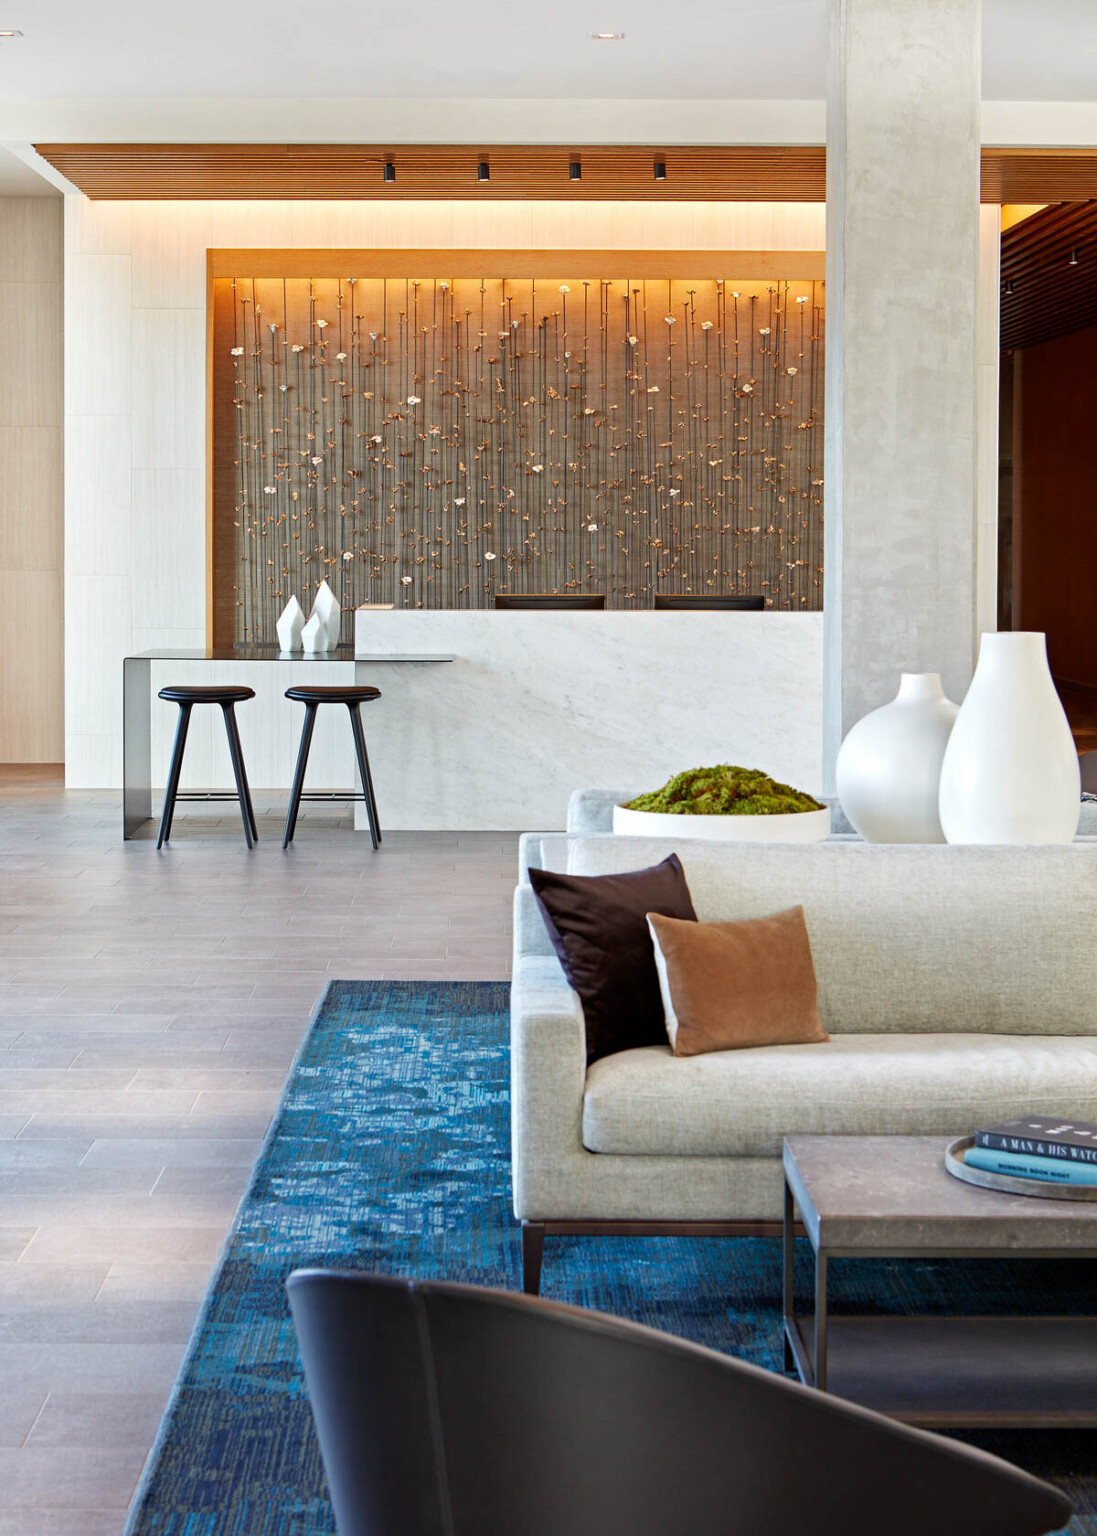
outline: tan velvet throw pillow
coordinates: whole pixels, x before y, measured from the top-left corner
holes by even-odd
[[[829,1040],[817,1007],[817,986],[803,908],[799,906],[765,918],[713,923],[688,922],[651,913],[648,917],[670,1042],[677,1057],[755,1046],[821,1042]]]

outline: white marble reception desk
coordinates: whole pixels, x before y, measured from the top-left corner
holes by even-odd
[[[683,768],[725,761],[761,768],[812,793],[821,791],[822,614],[778,612],[547,612],[360,610],[355,615],[355,652],[446,652],[456,657],[451,666],[415,668],[356,663],[356,678],[379,686],[384,697],[363,713],[383,827],[397,829],[550,829],[563,826],[570,790],[582,786],[655,788]]]

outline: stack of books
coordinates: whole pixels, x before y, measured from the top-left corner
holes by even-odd
[[[1032,1116],[997,1125],[975,1132],[975,1145],[964,1153],[965,1164],[992,1172],[1046,1182],[1097,1186],[1097,1125]]]

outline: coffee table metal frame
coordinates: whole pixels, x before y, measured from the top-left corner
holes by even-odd
[[[1097,1257],[1097,1250],[1086,1255],[1076,1247],[1040,1247],[1013,1251],[999,1247],[904,1247],[889,1243],[876,1248],[831,1246],[813,1238],[809,1224],[797,1222],[797,1202],[789,1179],[789,1163],[795,1161],[786,1141],[783,1150],[784,1211],[783,1218],[783,1317],[785,1370],[796,1372],[803,1383],[824,1392],[828,1390],[828,1264],[831,1259],[853,1258],[966,1259],[1073,1259]],[[943,1406],[940,1411],[892,1412],[890,1416],[925,1427],[1097,1427],[1097,1380],[1095,1376],[1093,1407],[1085,1410],[1047,1413],[1034,1406],[1031,1414],[1019,1413],[1016,1408],[955,1411]],[[794,1244],[796,1235],[806,1235],[812,1245],[814,1264],[814,1314],[808,1318],[795,1313]],[[1097,1318],[1001,1318],[994,1321],[1023,1328],[1031,1324],[1094,1326]],[[974,1318],[970,1320],[978,1324],[986,1319]]]

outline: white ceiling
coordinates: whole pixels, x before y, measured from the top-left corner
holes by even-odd
[[[61,196],[60,191],[7,149],[0,147],[0,197]]]
[[[0,98],[20,98],[429,98],[491,99],[530,98],[819,100],[825,93],[826,0],[554,0],[547,7],[524,0],[417,0],[415,5],[376,0],[188,0],[184,5],[147,0],[0,0],[0,28],[19,28],[23,38],[0,42]],[[984,0],[984,99],[1097,101],[1097,3],[1093,0]],[[624,30],[622,43],[595,43],[588,38],[593,30]],[[461,140],[463,127],[457,115],[451,138]]]

